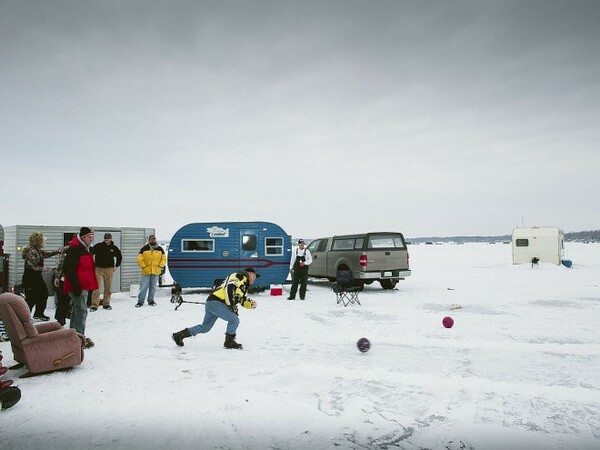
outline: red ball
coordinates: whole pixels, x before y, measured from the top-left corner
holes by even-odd
[[[357,346],[359,350],[359,351],[363,352],[363,353],[368,351],[370,348],[370,342],[367,338],[363,337],[364,338],[360,338],[357,342]]]
[[[449,316],[447,316],[443,318],[442,322],[444,327],[447,328],[452,328],[453,324],[454,326],[454,320]]]

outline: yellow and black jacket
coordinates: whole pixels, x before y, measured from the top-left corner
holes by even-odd
[[[166,255],[162,247],[159,245],[153,247],[147,244],[139,250],[137,258],[137,262],[142,270],[142,275],[160,275],[163,267],[166,265]]]
[[[209,296],[207,300],[217,300],[226,304],[232,311],[237,312],[237,305],[239,304],[248,309],[252,309],[252,300],[247,297],[248,288],[250,287],[249,281],[245,272],[235,272],[227,277]]]

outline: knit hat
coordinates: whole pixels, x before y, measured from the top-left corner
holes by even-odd
[[[88,227],[84,227],[86,226],[82,227],[81,228],[79,234],[80,238],[81,236],[82,238],[91,233],[93,233],[93,231]]]

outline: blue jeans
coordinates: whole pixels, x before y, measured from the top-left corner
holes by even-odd
[[[142,275],[141,280],[140,290],[138,296],[138,303],[143,304],[148,291],[148,303],[153,302],[158,282],[159,275]]]
[[[74,328],[78,332],[85,335],[86,322],[88,311],[87,306],[88,292],[87,290],[83,290],[80,295],[76,295],[72,292],[69,293],[73,306],[70,321],[70,328]]]
[[[233,312],[229,308],[225,303],[215,300],[210,300],[206,302],[204,319],[202,324],[199,324],[189,328],[188,330],[192,336],[202,333],[206,333],[211,330],[217,319],[220,318],[228,322],[226,330],[226,334],[235,335],[239,322],[239,317]]]

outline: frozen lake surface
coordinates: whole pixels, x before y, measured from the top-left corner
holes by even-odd
[[[97,345],[86,352],[83,364],[74,370],[18,380],[24,369],[7,373],[23,391],[20,403],[0,414],[0,447],[4,449],[157,448],[248,449],[600,449],[600,245],[566,243],[567,258],[573,260],[573,268],[550,265],[512,265],[510,244],[421,245],[409,247],[413,276],[386,292],[375,282],[360,294],[361,305],[337,306],[329,281],[311,281],[306,301],[286,301],[289,284],[284,287],[284,296],[256,295],[257,310],[241,310],[237,340],[245,345],[241,351],[223,349],[225,322],[219,321],[210,333],[186,340],[184,348],[178,348],[169,334],[202,321],[204,305],[183,304],[177,312],[170,302],[170,288],[160,288],[157,307],[134,308],[135,299],[127,293],[114,294],[113,309],[88,314],[88,334]],[[371,340],[371,351],[359,353],[355,342],[363,336]],[[6,366],[13,364],[9,342],[0,344]],[[186,300],[204,301],[207,292],[183,293]],[[442,317],[453,316],[454,328],[443,328]],[[451,304],[462,304],[462,309],[450,310]]]

